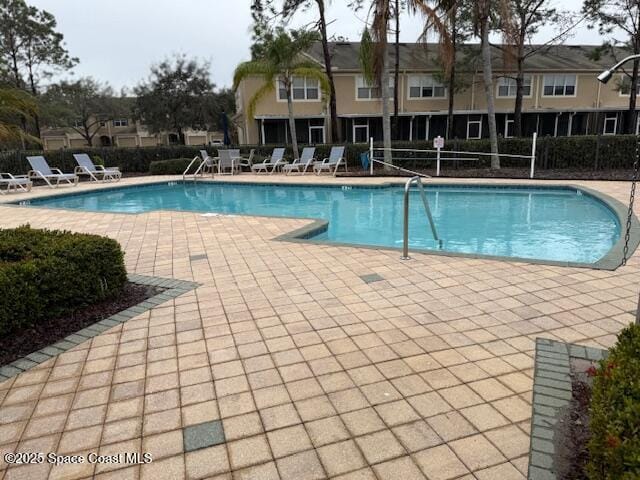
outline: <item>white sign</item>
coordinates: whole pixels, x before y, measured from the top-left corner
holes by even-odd
[[[433,143],[433,147],[437,149],[441,149],[444,148],[445,141],[443,137],[439,136],[438,136],[434,138]]]

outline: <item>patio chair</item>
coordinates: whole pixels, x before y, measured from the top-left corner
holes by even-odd
[[[239,164],[241,168],[246,167],[247,167],[250,171],[253,164],[253,160],[255,152],[255,149],[251,149],[248,157],[241,157]]]
[[[205,149],[200,150],[200,155],[204,163],[200,171],[203,173],[213,173],[214,169],[218,167],[219,157],[211,157]]]
[[[285,148],[274,148],[271,156],[265,158],[263,162],[254,164],[252,165],[251,170],[253,172],[259,172],[264,171],[265,173],[272,173],[279,167],[284,164],[284,158]],[[272,170],[269,172],[269,168]]]
[[[318,176],[322,171],[326,170],[330,172],[333,171],[333,175],[335,176],[340,165],[344,165],[345,173],[347,170],[347,165],[345,157],[344,159],[344,154],[345,146],[333,146],[330,152],[330,156],[322,161],[314,164],[314,171]]]
[[[72,185],[77,186],[79,178],[76,174],[66,174],[57,168],[50,168],[44,156],[28,156],[27,159],[33,169],[28,172],[28,178],[32,180],[35,179],[42,179],[50,188],[54,188],[58,187],[61,181],[65,182]]]
[[[19,190],[26,192],[30,191],[32,187],[32,183],[27,176],[23,175],[15,176],[9,173],[0,173],[0,194],[4,195],[12,190],[12,189],[17,192]],[[2,186],[6,187],[3,192]]]
[[[123,175],[117,167],[106,168],[101,165],[95,165],[87,153],[82,153],[80,154],[73,154],[74,158],[78,165],[73,172],[77,175],[87,175],[90,177],[90,181],[113,181],[111,180],[119,181]]]
[[[235,173],[240,171],[240,153],[239,149],[228,149],[226,150],[219,150],[218,152],[219,156],[218,169],[219,174],[224,174],[226,170],[230,170],[230,174],[232,175]]]
[[[287,175],[293,171],[300,172],[304,175],[316,160],[314,156],[315,152],[315,147],[305,147],[299,159],[290,164],[283,165],[283,170]]]

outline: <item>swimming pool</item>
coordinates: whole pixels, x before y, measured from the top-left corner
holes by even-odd
[[[578,189],[568,187],[548,188],[430,185],[426,189],[438,233],[443,241],[442,250],[446,252],[585,264],[592,264],[603,258],[619,240],[621,228],[617,215],[601,200]],[[160,209],[285,217],[297,217],[327,220],[328,226],[316,230],[310,241],[398,248],[402,246],[403,186],[365,187],[249,184],[205,182],[195,183],[170,182],[136,187],[125,187],[32,200],[29,205],[103,212],[141,213]],[[417,191],[411,193],[410,216],[410,248],[414,250],[437,250],[419,196]]]

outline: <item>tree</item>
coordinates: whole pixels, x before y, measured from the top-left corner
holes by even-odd
[[[329,84],[329,105],[331,121],[331,141],[341,141],[341,137],[338,124],[335,85],[333,76],[331,51],[329,49],[329,42],[327,30],[327,25],[325,13],[325,0],[284,0],[283,11],[285,18],[290,17],[298,10],[302,8],[308,8],[314,3],[318,9],[318,18],[317,27],[320,33],[320,38],[322,46],[325,69]]]
[[[506,64],[515,64],[515,77],[509,77],[516,81],[516,92],[514,108],[514,136],[518,137],[522,136],[522,117],[524,90],[524,67],[526,60],[535,55],[546,52],[553,45],[563,40],[579,22],[566,24],[570,19],[569,14],[563,14],[551,5],[553,0],[510,0],[503,10],[507,12],[500,18],[498,28],[503,34],[504,44],[496,47],[504,51]],[[560,25],[560,31],[550,40],[542,44],[532,44],[532,37],[539,32],[540,28],[550,23]]]
[[[21,117],[33,117],[37,112],[37,105],[32,96],[20,89],[12,88],[0,87],[0,143],[20,143],[24,146],[25,141],[31,141],[40,143],[38,139],[29,135],[17,124],[16,120]]]
[[[500,169],[500,161],[498,153],[498,145],[493,80],[491,45],[489,41],[489,36],[491,28],[491,16],[495,0],[476,0],[474,7],[474,33],[481,38],[481,51],[483,70],[483,81],[486,99],[491,151],[491,169]]]
[[[467,4],[458,0],[437,0],[432,2],[425,0],[409,0],[409,7],[413,13],[419,13],[423,16],[425,23],[420,39],[426,43],[433,30],[437,35],[440,52],[440,62],[442,66],[443,79],[447,83],[448,99],[447,138],[452,138],[454,129],[454,105],[455,93],[461,89],[461,83],[456,75],[458,68],[459,45],[468,37],[469,29],[468,20],[469,14]]]
[[[371,29],[365,28],[361,42],[360,53],[360,61],[365,78],[370,82],[375,82],[379,87],[381,92],[382,112],[383,142],[385,169],[390,170],[392,163],[391,140],[391,127],[389,105],[389,80],[388,57],[388,29],[391,12],[390,0],[373,0],[371,7],[373,14]]]
[[[143,82],[133,89],[136,96],[134,111],[135,118],[141,120],[155,133],[163,131],[175,131],[178,135],[180,143],[184,144],[184,130],[188,128],[199,129],[208,129],[218,121],[213,115],[211,105],[214,94],[214,86],[210,79],[210,65],[206,63],[201,64],[194,60],[189,60],[181,54],[172,59],[168,59],[151,67],[151,73],[148,81]]]
[[[290,131],[294,158],[299,159],[293,104],[292,87],[294,77],[305,77],[317,80],[325,96],[330,89],[328,78],[316,62],[309,61],[304,55],[313,43],[318,40],[318,33],[308,31],[294,31],[290,34],[280,27],[275,33],[272,39],[266,42],[259,58],[239,64],[234,73],[233,89],[237,90],[241,81],[249,77],[257,76],[262,78],[263,84],[249,101],[248,110],[248,115],[253,118],[258,102],[267,94],[274,90],[276,82],[286,93]]]
[[[600,34],[610,37],[595,54],[599,54],[605,51],[613,56],[616,62],[626,55],[640,54],[640,0],[585,0],[582,11],[591,22],[591,28],[597,27]],[[623,131],[627,133],[635,133],[637,114],[636,110],[640,61],[636,59],[633,63],[631,71],[623,68],[624,80],[618,87],[624,91],[629,88],[629,103]],[[627,38],[614,38],[614,34],[622,34]]]
[[[102,123],[127,114],[129,110],[125,99],[115,98],[113,90],[107,85],[103,85],[88,76],[73,82],[64,81],[50,86],[42,96],[43,112],[42,112],[45,122],[50,125],[69,127],[81,135],[89,146],[93,146],[93,139],[98,132]]]
[[[70,57],[63,43],[63,35],[56,31],[57,24],[54,16],[50,13],[28,5],[22,0],[0,0],[0,63],[4,63],[9,66],[13,80],[13,84],[16,88],[27,89],[36,97],[39,93],[39,83],[44,78],[49,78],[57,70],[70,70],[79,60]],[[37,113],[34,117],[36,134],[40,135],[39,121]]]

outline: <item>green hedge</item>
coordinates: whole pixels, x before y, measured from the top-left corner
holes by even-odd
[[[154,161],[150,162],[149,172],[154,175],[173,175],[182,174],[188,166],[193,159],[189,159],[177,158],[179,159],[174,159]]]
[[[634,135],[605,136],[543,137],[538,138],[536,169],[565,169],[589,171],[601,171],[631,168],[634,160],[636,139]],[[156,146],[152,147],[121,148],[109,147],[59,150],[43,152],[51,166],[55,166],[67,172],[73,171],[75,164],[72,153],[85,152],[94,157],[99,156],[107,167],[116,166],[126,173],[145,173],[149,171],[151,162],[180,158],[192,158],[199,155],[200,146]],[[10,172],[16,174],[26,173],[29,168],[26,155],[42,154],[42,152],[0,152],[0,172]],[[531,138],[501,138],[499,142],[500,153],[531,155]],[[488,138],[478,140],[452,140],[446,142],[445,150],[490,152],[490,146]],[[359,154],[368,150],[367,144],[346,144],[346,154],[349,165],[355,166],[359,165]],[[247,155],[252,148],[256,150],[256,161],[271,154],[275,145],[262,145],[258,146],[244,145],[240,147],[242,155]],[[478,162],[447,162],[447,168],[464,168],[489,167],[489,157],[481,157]],[[394,148],[423,149],[432,149],[432,141],[405,142],[393,143]],[[501,158],[502,165],[506,167],[527,167],[526,160]],[[317,145],[316,155],[319,159],[328,156],[331,145]],[[434,165],[417,159],[407,163],[415,166]],[[423,156],[425,154],[395,153],[410,158]],[[217,156],[217,148],[207,147],[207,151],[213,156]],[[286,154],[290,159],[293,155],[289,146]]]
[[[82,307],[110,297],[122,291],[127,278],[122,250],[115,240],[98,236],[58,231],[38,230],[26,226],[15,229],[0,230],[0,336],[17,329],[27,328],[45,319],[58,317]]]
[[[603,360],[595,371],[590,414],[590,424],[591,438],[589,444],[590,459],[587,467],[590,480],[635,479],[640,478],[640,325],[631,325],[621,332],[615,345],[610,351],[607,359]]]

